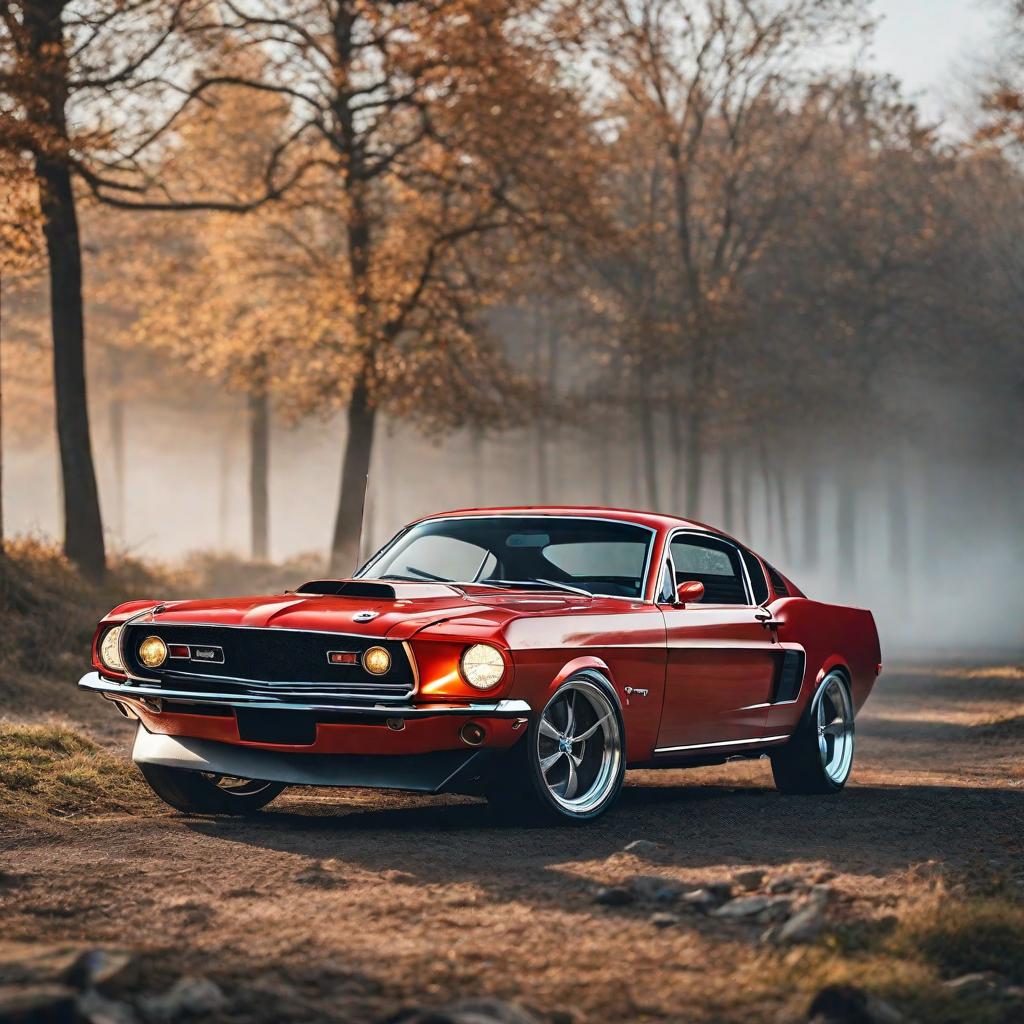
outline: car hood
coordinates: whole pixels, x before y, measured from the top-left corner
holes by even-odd
[[[333,632],[405,640],[428,626],[455,619],[462,620],[467,627],[499,629],[512,618],[594,610],[612,603],[621,609],[621,602],[571,595],[530,593],[519,591],[485,591],[482,587],[471,593],[441,584],[402,583],[376,589],[389,592],[367,596],[362,593],[320,594],[300,593],[167,602],[154,613],[153,622],[207,624]]]

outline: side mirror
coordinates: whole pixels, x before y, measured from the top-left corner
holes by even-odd
[[[676,592],[676,604],[683,607],[687,604],[700,602],[703,597],[705,589],[702,582],[691,580],[678,584]]]

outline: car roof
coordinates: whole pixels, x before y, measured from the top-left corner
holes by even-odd
[[[602,506],[538,505],[467,508],[437,513],[421,517],[417,522],[442,518],[481,515],[541,515],[592,518],[611,518],[620,521],[634,523],[656,529],[675,529],[680,527],[693,529],[723,537],[727,536],[723,531],[694,520],[652,512]]]

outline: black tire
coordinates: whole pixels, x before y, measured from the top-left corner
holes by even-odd
[[[284,784],[254,780],[236,780],[238,785],[225,785],[223,779],[214,775],[150,764],[138,764],[140,771],[155,794],[168,805],[187,814],[220,815],[246,815],[258,812],[286,788]]]
[[[784,794],[826,794],[838,792],[844,788],[852,770],[855,742],[853,707],[848,680],[840,670],[833,670],[823,679],[792,737],[784,746],[770,752],[773,776],[777,789]]]
[[[584,672],[567,679],[530,723],[527,735],[511,752],[487,790],[487,798],[498,813],[521,819],[580,822],[592,820],[605,813],[616,802],[625,774],[625,733],[620,707],[612,686],[597,672]],[[562,761],[566,778],[559,778],[553,771]]]
[[[500,759],[485,787],[484,792],[490,812],[501,820],[519,823],[527,823],[539,817],[540,809],[531,784],[526,760],[529,736],[525,736]]]

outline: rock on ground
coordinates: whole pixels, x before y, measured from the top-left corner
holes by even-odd
[[[733,877],[737,885],[743,890],[750,891],[758,889],[762,884],[765,878],[765,872],[758,869],[750,869],[737,872]]]
[[[164,994],[143,997],[138,1002],[140,1008],[146,1016],[157,1021],[172,1021],[182,1017],[215,1014],[227,1006],[227,1000],[219,986],[207,978],[186,976],[178,979]]]
[[[815,1024],[900,1024],[906,1019],[895,1007],[855,986],[838,984],[828,986],[819,991],[810,1004],[807,1017]]]
[[[540,1024],[539,1019],[533,1014],[520,1006],[494,999],[465,1000],[439,1009],[419,1008],[407,1009],[388,1019],[387,1024]]]
[[[0,989],[0,1024],[78,1024],[83,1020],[78,1010],[75,991],[66,986],[50,984],[6,986]]]

